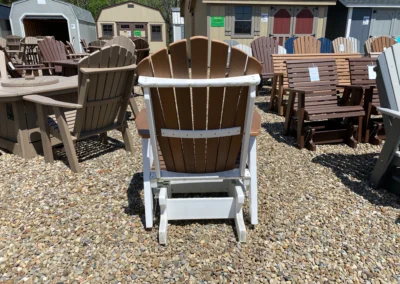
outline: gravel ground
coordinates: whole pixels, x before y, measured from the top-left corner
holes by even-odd
[[[267,112],[266,96],[257,97],[257,110],[262,116],[262,133],[258,139],[259,225],[251,229],[247,218],[248,242],[244,244],[237,243],[233,221],[170,221],[167,246],[158,245],[158,220],[153,230],[145,230],[141,165],[141,145],[134,122],[130,122],[136,150],[132,155],[124,151],[120,133],[112,132],[110,144],[105,146],[93,140],[78,143],[78,150],[84,174],[73,174],[67,166],[63,148],[56,149],[58,160],[53,164],[45,164],[42,156],[27,161],[2,151],[0,158],[0,283],[28,282],[69,283],[78,282],[103,283],[136,282],[157,283],[162,282],[213,283],[300,282],[400,283],[400,206],[399,197],[383,190],[372,190],[368,185],[368,178],[381,147],[362,144],[355,150],[343,145],[318,146],[316,152],[296,149],[294,138],[282,136],[284,118]],[[143,97],[138,97],[139,106],[143,107]]]

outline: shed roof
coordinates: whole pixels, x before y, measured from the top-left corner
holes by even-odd
[[[384,7],[400,7],[400,0],[339,0],[341,3],[347,7],[369,7],[373,8]]]
[[[6,5],[0,4],[0,19],[9,19],[9,15],[10,13],[11,7],[10,7]]]
[[[112,8],[117,6],[124,5],[128,3],[130,3],[141,6],[151,9],[152,9],[159,12],[161,16],[164,20],[165,22],[165,17],[163,15],[160,10],[145,4],[139,3],[134,1],[128,0],[129,1],[122,2],[112,5],[110,5],[101,9],[98,14],[96,20],[97,22],[99,19],[101,14],[104,10]]]

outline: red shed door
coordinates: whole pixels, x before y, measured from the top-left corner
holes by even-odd
[[[283,45],[287,38],[288,39],[292,34],[292,19],[293,8],[291,7],[272,7],[271,10],[272,15],[271,15],[273,18],[271,28],[272,26],[271,32],[271,36],[278,40],[279,44]]]
[[[315,35],[314,26],[314,20],[317,9],[316,7],[305,8],[299,7],[300,8],[295,8],[295,15],[294,32],[294,36]]]

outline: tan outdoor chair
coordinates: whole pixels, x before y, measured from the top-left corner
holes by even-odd
[[[135,122],[142,137],[144,191],[146,220],[146,228],[153,227],[153,198],[152,187],[159,189],[154,192],[159,196],[160,211],[159,242],[165,244],[167,240],[168,220],[199,219],[234,219],[239,241],[246,242],[246,231],[242,209],[245,198],[244,192],[249,186],[251,224],[257,224],[257,179],[256,156],[256,137],[260,130],[260,119],[258,114],[254,114],[254,101],[262,67],[258,61],[237,48],[232,47],[230,65],[226,79],[226,70],[229,45],[221,41],[211,40],[210,51],[211,62],[208,70],[208,37],[191,37],[191,73],[188,64],[187,40],[176,41],[170,45],[171,65],[167,48],[161,50],[144,59],[138,65],[139,85],[143,87],[146,106]],[[186,193],[205,193],[216,192],[228,194],[228,197],[175,198],[174,193]],[[254,132],[252,125],[254,121],[258,126]]]
[[[74,141],[80,140],[90,137],[100,135],[103,142],[107,141],[107,132],[116,129],[122,132],[126,150],[132,153],[133,147],[126,120],[126,111],[133,84],[135,68],[135,58],[132,53],[119,46],[114,46],[103,48],[84,58],[79,62],[78,87],[78,103],[69,103],[55,100],[51,98],[37,95],[25,96],[24,100],[36,103],[39,124],[45,160],[47,162],[53,162],[53,154],[50,139],[50,135],[57,137],[63,142],[71,169],[75,172],[81,172],[74,146]],[[47,115],[45,106],[53,107],[55,115]]]

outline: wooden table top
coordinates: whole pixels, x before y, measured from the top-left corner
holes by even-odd
[[[76,67],[76,68],[78,67],[78,63],[80,59],[77,61],[76,61],[73,59],[69,59],[65,60],[51,61],[48,61],[53,65],[61,66],[72,67]]]
[[[0,101],[14,101],[23,99],[23,96],[27,95],[53,93],[53,94],[62,93],[72,92],[77,91],[78,87],[78,76],[67,77],[57,76],[51,76],[52,79],[58,79],[59,81],[58,83],[47,85],[28,87],[4,87],[0,85]],[[15,79],[8,79],[9,82]]]

